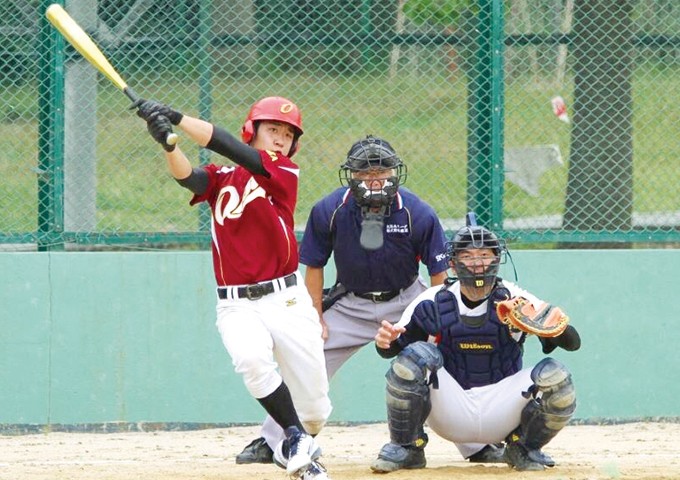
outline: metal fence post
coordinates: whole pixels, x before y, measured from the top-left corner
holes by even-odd
[[[42,251],[63,249],[63,241],[59,241],[63,232],[64,222],[63,197],[64,193],[64,78],[64,39],[51,26],[43,15],[40,21],[40,40],[39,44],[41,49],[39,75],[39,130],[38,175],[38,250]],[[41,3],[43,12],[53,1],[47,0]]]
[[[502,0],[479,0],[476,62],[471,79],[468,119],[468,190],[467,197],[468,209],[476,212],[480,221],[493,229],[501,229],[503,217],[503,128],[504,104],[503,53],[504,37]]]

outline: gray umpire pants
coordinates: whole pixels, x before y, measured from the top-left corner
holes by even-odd
[[[379,302],[357,297],[351,292],[341,298],[328,310],[323,315],[328,328],[328,338],[324,346],[327,372],[330,379],[351,356],[363,347],[374,342],[374,338],[383,319],[393,323],[399,321],[404,310],[418,295],[429,287],[420,276],[412,285],[402,290],[399,295],[386,302]],[[262,424],[261,435],[273,450],[284,437],[283,430],[269,415]],[[375,381],[384,381],[382,376]]]

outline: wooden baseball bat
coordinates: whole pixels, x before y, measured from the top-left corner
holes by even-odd
[[[134,102],[138,101],[140,97],[131,89],[107,59],[91,38],[66,11],[60,4],[51,4],[46,10],[46,16],[49,21],[80,54],[92,65],[109,79],[114,85],[124,92],[129,99]],[[177,143],[179,137],[174,133],[169,133],[166,139],[166,145],[173,145]]]

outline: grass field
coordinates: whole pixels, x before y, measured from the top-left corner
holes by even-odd
[[[294,158],[302,166],[301,185],[295,223],[302,226],[313,203],[338,185],[337,170],[352,142],[369,133],[384,137],[392,143],[409,167],[408,187],[430,202],[442,218],[461,218],[466,210],[466,103],[467,87],[462,75],[420,75],[389,77],[288,76],[276,79],[276,91],[267,87],[267,79],[252,85],[235,78],[215,78],[212,120],[237,133],[251,102],[263,95],[283,93],[297,102],[303,110],[305,131],[300,154]],[[168,177],[160,150],[147,136],[143,122],[127,109],[126,98],[106,83],[100,82],[97,99],[96,152],[96,185],[78,186],[74,188],[96,189],[96,230],[107,232],[143,231],[148,232],[196,231],[198,210],[187,207],[188,195]],[[679,133],[680,115],[676,106],[680,89],[677,69],[639,72],[634,78],[634,212],[670,212],[680,209]],[[558,144],[565,164],[547,171],[541,178],[540,196],[534,198],[513,184],[505,181],[504,214],[507,218],[563,214],[570,141],[570,126],[554,118],[549,100],[558,93],[572,106],[572,84],[558,88],[551,82],[538,83],[529,75],[508,79],[505,94],[505,147]],[[36,90],[29,85],[4,90],[2,96],[8,99],[0,107],[0,175],[4,180],[6,193],[0,197],[0,233],[29,232],[37,229],[38,103]],[[178,83],[158,78],[144,83],[143,95],[152,95],[196,116],[198,87],[197,83]],[[183,137],[181,145],[198,164],[198,150]],[[220,162],[214,155],[211,161]]]

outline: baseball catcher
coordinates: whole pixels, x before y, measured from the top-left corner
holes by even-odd
[[[442,287],[432,287],[410,304],[397,324],[383,323],[375,339],[378,352],[385,358],[395,357],[387,373],[387,405],[390,440],[381,450],[371,467],[373,471],[381,473],[427,466],[424,450],[428,438],[423,427],[425,421],[441,437],[454,443],[464,458],[481,462],[504,462],[518,470],[542,470],[556,464],[542,449],[568,422],[576,409],[576,396],[571,374],[564,364],[548,356],[532,367],[523,368],[522,359],[525,340],[531,333],[537,336],[546,355],[558,347],[571,351],[580,349],[580,337],[560,308],[552,306],[514,284],[498,277],[499,267],[505,260],[507,249],[505,243],[493,232],[477,224],[475,214],[469,213],[465,224],[447,244],[448,261],[456,277],[448,279]]]

